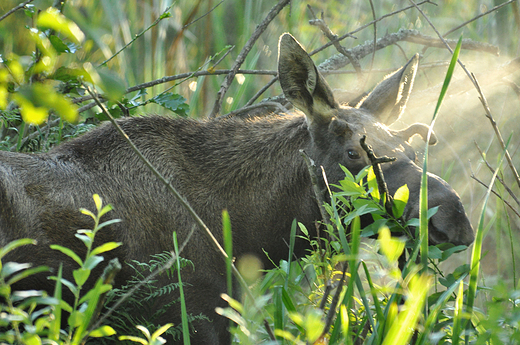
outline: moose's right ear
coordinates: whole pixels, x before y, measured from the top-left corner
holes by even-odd
[[[378,118],[380,122],[389,125],[396,121],[401,115],[405,108],[413,87],[413,84],[418,67],[419,55],[417,54],[409,60],[407,64],[388,76],[376,86],[373,90],[365,99],[360,102],[357,107],[362,108],[371,113]]]
[[[304,112],[309,123],[328,123],[333,117],[333,110],[339,107],[333,96],[332,91],[317,69],[312,60],[300,44],[296,41],[292,35],[286,33],[281,36],[279,43],[278,73],[280,84],[286,98],[296,107]]]

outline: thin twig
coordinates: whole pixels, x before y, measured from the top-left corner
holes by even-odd
[[[356,71],[358,75],[358,82],[361,83],[364,78],[363,77],[361,66],[358,60],[344,47],[340,43],[336,34],[335,35],[325,22],[323,12],[321,14],[321,19],[318,19],[315,14],[310,5],[306,5],[312,15],[313,19],[309,20],[309,24],[313,26],[317,26],[322,32],[325,36],[334,46],[338,52],[347,57],[350,62]]]
[[[106,319],[130,297],[138,290],[142,288],[144,285],[153,280],[158,276],[170,268],[174,264],[177,259],[177,257],[174,252],[170,252],[171,258],[162,266],[157,270],[153,272],[144,279],[140,281],[135,285],[126,293],[122,297],[118,299],[116,303],[109,308],[106,313],[104,313],[102,317],[98,319],[96,323],[89,328],[89,331],[99,328]],[[196,226],[194,225],[191,229],[186,238],[179,249],[179,254],[181,253],[191,238],[195,230]]]
[[[373,151],[371,146],[366,144],[366,137],[364,134],[360,141],[361,147],[365,150],[372,165],[380,193],[385,198],[384,203],[385,209],[388,214],[393,215],[392,207],[393,203],[393,199],[388,190],[387,184],[384,179],[384,175],[381,169],[380,164],[394,161],[397,159],[393,157],[382,156],[384,157],[376,157]],[[381,198],[381,202],[383,202],[383,198]]]
[[[479,94],[479,98],[486,112],[486,116],[489,120],[494,130],[502,149],[504,150],[506,159],[511,170],[517,182],[518,186],[520,186],[520,177],[518,173],[516,168],[513,163],[510,155],[506,147],[499,129],[492,115],[486,98],[483,93],[477,80],[474,74],[469,72],[465,66],[458,58],[457,61],[468,77],[473,83],[475,87]],[[453,54],[453,50],[430,20],[428,16],[417,6],[413,0],[409,0],[416,8],[427,21],[432,28],[443,42],[449,51]]]
[[[249,106],[251,105],[269,88],[277,81],[278,81],[278,76],[275,76],[250,99],[245,105],[245,106]]]
[[[347,268],[348,268],[348,264],[344,263],[343,268],[342,275],[337,285],[335,294],[334,294],[325,322],[325,326],[320,337],[321,338],[325,337],[325,336],[329,331],[333,321],[336,314],[336,309],[342,290],[343,284],[345,280]]]
[[[506,147],[502,136],[497,124],[492,115],[488,104],[486,99],[474,74],[472,72],[472,76],[475,83],[475,86],[479,94],[479,98],[486,112],[486,116],[489,120],[491,124],[502,149],[504,150],[506,159],[516,181],[519,187],[520,185],[520,177],[517,170],[512,161],[512,159]]]
[[[519,0],[511,0],[500,4],[496,6],[484,13],[482,13],[467,21],[452,29],[443,34],[444,37],[454,32],[470,23],[499,9],[502,7],[512,3],[515,3]]]
[[[500,195],[495,191],[496,190],[491,189],[491,192],[506,204],[520,219],[520,212],[518,211]],[[479,183],[487,189],[488,188],[490,188],[484,182],[480,180],[472,173],[471,176],[475,181]]]
[[[138,39],[143,35],[149,30],[154,27],[161,21],[166,18],[172,17],[170,16],[172,15],[168,13],[170,9],[171,9],[173,5],[169,5],[163,12],[156,20],[145,29],[138,34],[129,42],[114,54],[110,57],[101,63],[99,66],[103,66],[114,58],[124,50]]]
[[[498,180],[503,186],[509,194],[520,207],[520,201],[516,196],[514,193],[498,174],[497,173],[497,178]],[[489,163],[486,159],[484,153],[479,146],[476,141],[474,143],[477,149],[481,155],[481,157],[483,161],[489,169],[493,175],[495,172],[495,170]]]
[[[374,20],[373,28],[374,27],[373,50],[370,66],[370,70],[372,70],[375,58],[377,38],[377,33],[376,16],[374,5],[372,0],[369,0]]]
[[[104,106],[91,91],[88,86],[84,85],[85,89],[90,93],[94,100],[108,118],[109,120],[126,142],[130,145],[132,149],[140,159],[150,170],[168,189],[188,212],[197,225],[202,232],[209,240],[213,245],[216,250],[222,257],[224,261],[229,260],[231,261],[231,268],[235,277],[243,289],[254,305],[256,304],[254,297],[244,279],[234,264],[213,234],[204,222],[195,211],[184,197],[173,187],[172,183],[165,178],[142,153],[123,130]],[[268,328],[268,333],[272,334],[272,331]],[[261,310],[258,307],[257,310]],[[267,322],[266,325],[268,327]]]
[[[323,193],[320,189],[318,179],[315,171],[316,167],[314,162],[306,153],[303,149],[299,150],[301,156],[302,156],[306,165],[310,176],[311,182],[317,203],[321,214],[322,220],[325,224],[331,225],[330,217],[326,210],[324,206],[325,200]]]
[[[415,6],[410,6],[403,8],[384,15],[379,18],[359,27],[353,31],[349,32],[338,38],[338,41],[342,41],[344,39],[348,37],[352,37],[352,35],[386,18],[407,10],[412,8]],[[332,42],[328,42],[321,47],[314,50],[309,53],[310,57],[311,56],[329,47],[334,44]],[[431,4],[436,5],[436,4],[429,0],[424,0],[417,4],[419,6],[427,3]]]
[[[195,77],[213,75],[217,75],[226,74],[230,73],[231,69],[221,70],[209,71],[205,70],[193,72],[189,72],[178,74],[179,75],[168,76],[133,86],[129,88],[125,91],[125,94],[141,90],[142,89],[153,87],[153,86],[176,80],[183,79],[190,77]],[[238,70],[239,75],[240,74],[271,75],[277,75],[277,71],[271,70]],[[78,97],[72,99],[71,101],[75,104],[94,99],[89,94],[88,96]]]
[[[219,117],[217,118],[221,119],[234,117],[240,114],[249,112],[250,111],[255,109],[262,108],[273,107],[279,110],[279,113],[286,113],[289,111],[283,105],[277,102],[265,102],[263,103],[256,104],[254,105],[241,107],[241,108]]]
[[[35,0],[28,0],[18,5],[10,10],[2,16],[0,17],[0,21],[1,21],[13,13],[20,9],[24,7],[28,4],[34,1]]]
[[[395,11],[385,15],[370,22],[357,29],[338,38],[338,42],[348,37],[353,37],[353,34],[357,32],[386,18],[409,9],[413,8],[413,6],[408,6],[408,7],[401,9]],[[255,101],[271,86],[278,80],[276,76],[265,86],[252,97],[246,104],[246,106],[251,105]],[[330,42],[328,43],[319,48],[318,48],[308,53],[312,56],[330,46],[334,43]],[[419,3],[418,5],[421,5],[425,3],[435,4],[429,0],[426,0]]]
[[[239,69],[256,41],[265,30],[269,24],[287,4],[289,4],[290,0],[280,0],[269,12],[266,17],[255,29],[255,30],[239,54],[230,72],[226,77],[221,85],[221,87],[217,94],[217,99],[216,99],[212,110],[209,117],[216,117],[218,113],[220,113],[221,106],[225,95]]]

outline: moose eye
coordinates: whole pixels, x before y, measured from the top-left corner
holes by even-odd
[[[359,153],[355,150],[353,149],[349,149],[347,152],[349,158],[352,159],[360,159],[361,157]]]

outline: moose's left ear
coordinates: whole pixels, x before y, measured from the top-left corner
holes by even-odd
[[[417,53],[408,63],[395,72],[388,76],[376,86],[373,90],[357,107],[368,111],[378,118],[380,122],[390,125],[398,119],[404,110],[412,89],[418,65],[419,57]]]
[[[293,105],[304,112],[307,118],[308,124],[319,123],[329,123],[333,115],[333,110],[339,107],[333,96],[331,89],[317,69],[312,60],[300,44],[296,41],[292,35],[286,33],[281,36],[279,43],[278,71],[279,81],[285,96]]]

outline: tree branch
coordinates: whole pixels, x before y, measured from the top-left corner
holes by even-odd
[[[222,84],[220,89],[217,94],[217,98],[209,117],[216,117],[218,113],[220,113],[221,106],[225,95],[239,69],[258,38],[264,32],[268,25],[291,0],[280,0],[269,12],[262,22],[258,25],[238,56],[230,72],[226,77]]]

